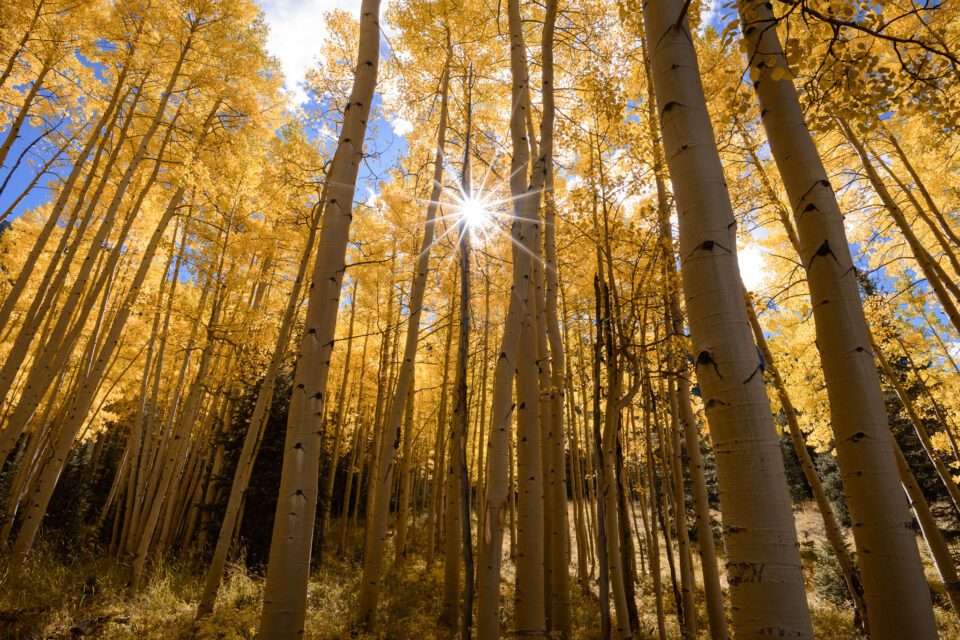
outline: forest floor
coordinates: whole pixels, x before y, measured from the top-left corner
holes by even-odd
[[[253,639],[258,625],[262,593],[262,579],[235,565],[229,567],[214,615],[195,626],[193,619],[204,578],[201,564],[189,561],[154,565],[143,589],[132,598],[125,593],[129,567],[82,549],[68,555],[48,548],[34,553],[20,581],[15,586],[4,580],[0,585],[0,639],[50,640],[70,637],[71,627],[84,627],[87,639]],[[442,561],[428,567],[420,554],[416,552],[400,566],[391,568],[385,576],[377,624],[370,634],[350,634],[361,568],[359,555],[346,558],[330,557],[321,569],[314,572],[309,587],[306,637],[311,640],[332,640],[341,638],[438,640],[451,638],[451,634],[437,625],[443,581]],[[823,538],[816,512],[809,508],[798,513],[798,529],[808,581],[809,599],[817,638],[854,639],[851,607],[843,603],[843,585],[821,547]],[[574,639],[600,640],[597,594],[582,592],[571,575],[572,592],[571,613]],[[936,612],[942,640],[960,640],[960,625],[945,601],[937,575],[928,567],[928,577],[937,603]],[[656,606],[650,579],[641,579],[636,592],[643,631],[641,638],[656,638]],[[680,638],[670,585],[668,563],[663,556],[664,600],[668,638]],[[513,565],[505,556],[502,595],[504,629],[512,618]],[[701,638],[708,638],[705,613],[700,611]]]

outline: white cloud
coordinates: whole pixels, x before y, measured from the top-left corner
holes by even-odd
[[[404,137],[413,130],[414,125],[409,119],[398,117],[392,121],[391,126],[394,135],[400,137]]]
[[[721,0],[707,0],[706,5],[702,10],[701,17],[701,30],[708,26],[712,27],[718,31],[721,29],[721,8],[722,4]]]
[[[755,291],[766,282],[770,274],[766,252],[759,246],[753,243],[746,243],[738,247],[737,257],[743,284],[748,291]]]
[[[294,94],[294,99],[299,105],[308,99],[302,85],[307,72],[312,65],[325,34],[324,14],[334,9],[342,9],[352,13],[358,13],[358,3],[354,0],[256,0],[263,10],[270,31],[266,46],[269,53],[279,59],[286,81],[284,86]]]

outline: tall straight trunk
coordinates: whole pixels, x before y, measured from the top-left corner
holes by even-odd
[[[605,497],[606,477],[609,473],[602,459],[604,452],[601,401],[602,388],[601,381],[604,344],[604,319],[601,282],[599,271],[594,277],[595,315],[594,318],[595,332],[593,347],[592,378],[592,456],[594,460],[595,475],[591,493],[596,503],[596,543],[595,547],[599,565],[598,578],[601,635],[605,640],[611,637],[609,555],[608,551]]]
[[[918,219],[924,222],[936,240],[941,254],[950,264],[954,275],[950,277],[935,258],[935,267],[955,297],[958,297],[958,288],[954,279],[960,275],[960,263],[953,245],[930,215],[924,208],[915,194],[914,189],[905,183],[884,159],[881,155],[872,150],[869,146],[865,144],[866,149],[876,162],[895,183],[910,203]]]
[[[540,392],[536,360],[529,354],[519,354],[516,378],[517,394],[517,483],[518,495],[517,518],[517,542],[515,610],[515,630],[522,637],[546,638],[545,616],[544,553],[544,492],[539,411]],[[529,285],[527,310],[524,315],[521,338],[522,344],[535,348],[537,327],[533,299],[536,294],[532,279]]]
[[[645,356],[642,362],[644,380],[643,419],[643,424],[645,451],[645,460],[644,469],[646,476],[647,486],[651,494],[651,501],[655,501],[655,486],[654,459],[652,441],[652,423],[655,401],[653,389],[649,377],[649,373]],[[663,592],[659,538],[656,525],[656,513],[651,513],[649,528],[649,551],[659,640],[666,640],[666,629],[665,614],[663,602]]]
[[[139,143],[134,155],[119,181],[114,195],[105,211],[99,228],[91,241],[88,252],[77,271],[74,283],[68,293],[53,331],[52,339],[38,348],[37,360],[42,366],[33,366],[28,375],[28,392],[21,396],[9,418],[0,443],[0,463],[8,454],[7,440],[21,434],[53,377],[69,355],[60,337],[68,335],[68,327],[75,314],[74,327],[82,326],[92,307],[89,297],[85,303],[81,298],[85,289],[91,282],[92,271],[101,252],[105,251],[106,241],[111,232],[124,195],[132,182],[136,169],[146,156],[150,142],[164,118],[167,105],[179,78],[181,69],[191,45],[189,39],[181,50],[181,55],[165,88],[151,122]],[[122,245],[144,197],[157,178],[164,150],[170,138],[174,124],[179,114],[179,109],[170,123],[154,163],[153,171],[133,208],[128,214],[109,253],[108,266],[103,269],[104,274],[109,273],[120,257]],[[165,213],[158,228],[164,227],[171,217]],[[68,271],[69,263],[61,268],[61,273]],[[5,362],[4,373],[9,368]]]
[[[382,566],[386,543],[390,497],[397,450],[400,446],[403,417],[412,385],[423,305],[429,267],[430,254],[434,240],[436,211],[441,198],[449,84],[450,51],[448,41],[448,53],[441,80],[440,99],[440,110],[432,190],[426,213],[425,227],[410,293],[404,351],[398,374],[397,384],[384,426],[384,437],[381,444],[379,465],[373,485],[375,492],[373,513],[368,516],[367,528],[368,532],[357,612],[358,620],[368,628],[374,621],[379,594],[382,584]]]
[[[619,507],[619,484],[617,480],[617,450],[620,438],[620,429],[622,373],[620,367],[621,354],[614,335],[610,290],[608,283],[598,277],[602,312],[600,323],[606,356],[606,383],[601,442],[601,453],[598,458],[599,466],[603,471],[600,497],[604,505],[604,526],[606,541],[605,549],[601,548],[601,553],[606,553],[610,584],[616,617],[616,625],[613,630],[613,638],[631,638],[632,630],[626,582],[627,572],[621,553],[621,529]],[[598,250],[598,272],[602,269],[601,258]]]
[[[748,54],[760,73],[754,83],[771,152],[778,167],[793,209],[801,248],[800,258],[806,270],[817,333],[817,342],[828,393],[838,461],[852,519],[854,537],[859,555],[870,633],[875,640],[909,637],[919,639],[937,637],[932,607],[905,499],[897,487],[899,476],[879,380],[870,352],[868,331],[840,209],[803,116],[778,37],[770,4],[755,0],[742,0],[739,5]],[[774,80],[774,69],[788,77]]]
[[[221,524],[216,546],[208,568],[205,583],[196,614],[197,620],[212,613],[223,576],[226,562],[235,534],[239,527],[242,506],[272,404],[277,378],[289,345],[291,334],[301,299],[301,293],[310,257],[314,250],[316,233],[319,222],[319,211],[325,200],[325,194],[320,197],[317,210],[313,215],[310,230],[298,266],[298,271],[289,295],[272,356],[261,384],[236,466],[226,509]]]
[[[405,409],[402,451],[400,466],[400,485],[398,493],[397,518],[395,528],[395,563],[401,562],[406,556],[408,532],[410,528],[408,524],[411,508],[411,494],[415,497],[413,474],[415,470],[412,462],[413,450],[414,405],[415,397],[415,379],[411,378],[410,387]],[[416,518],[415,501],[413,513]]]
[[[97,392],[117,349],[136,300],[152,264],[152,259],[169,224],[183,199],[185,188],[181,187],[175,192],[145,248],[137,270],[125,296],[121,308],[113,319],[93,364],[77,394],[72,397],[66,420],[54,447],[54,456],[41,472],[40,481],[31,502],[25,526],[21,528],[14,546],[14,567],[19,566],[32,545],[34,537],[66,460],[68,452],[83,424]]]
[[[681,581],[681,593],[683,601],[683,631],[686,638],[695,639],[697,634],[696,584],[693,572],[691,546],[686,515],[686,506],[683,475],[681,466],[680,433],[683,429],[679,414],[678,394],[675,387],[675,380],[670,380],[668,393],[671,405],[670,414],[670,457],[669,461],[674,508],[674,524],[676,531]]]
[[[331,351],[333,347],[357,175],[363,152],[363,141],[377,78],[379,58],[379,0],[363,0],[361,4],[358,64],[336,151],[330,167],[328,199],[324,204],[323,221],[307,306],[304,335],[299,351],[291,398],[279,495],[270,549],[260,629],[261,640],[279,640],[302,637],[304,627],[312,541],[317,503],[317,488],[322,419]]]
[[[345,428],[345,411],[349,388],[354,330],[356,317],[358,280],[354,280],[350,298],[350,319],[348,324],[347,345],[344,357],[344,365],[337,398],[336,407],[333,413],[334,431],[333,442],[329,458],[323,478],[323,492],[320,499],[321,514],[320,519],[320,528],[318,532],[318,543],[317,564],[322,567],[327,540],[334,488],[341,454]]]
[[[215,346],[214,331],[218,323],[222,309],[224,293],[221,283],[220,289],[215,293],[206,330],[207,336],[198,361],[197,372],[191,385],[182,409],[172,431],[172,440],[166,449],[164,457],[159,463],[162,469],[155,487],[155,495],[149,509],[145,514],[132,565],[129,587],[131,594],[139,589],[156,528],[160,523],[162,510],[165,506],[167,513],[162,524],[160,541],[165,538],[164,530],[169,528],[170,511],[177,506],[176,496],[171,494],[171,488],[175,490],[186,461],[194,425],[199,415],[205,392],[207,373],[212,370]],[[221,254],[221,264],[217,271],[222,269],[222,262],[226,246],[226,235],[224,241],[224,250]]]
[[[534,245],[537,234],[539,205],[544,176],[540,159],[532,172],[530,182],[526,180],[530,157],[530,142],[525,132],[527,106],[529,101],[529,79],[526,64],[519,0],[508,0],[508,13],[512,88],[511,93],[512,108],[510,124],[512,151],[510,189],[513,200],[513,220],[511,229],[513,272],[506,317],[494,374],[483,511],[484,530],[479,534],[478,586],[478,637],[482,640],[494,640],[500,637],[499,611],[504,512],[509,506],[508,463],[513,409],[512,396],[512,383],[518,360],[523,321],[531,289],[531,255],[536,255],[539,248]]]
[[[394,367],[394,355],[396,348],[396,337],[398,333],[400,309],[397,309],[398,319],[394,323],[394,310],[398,297],[394,288],[395,281],[394,276],[397,255],[396,242],[394,242],[388,269],[387,290],[387,304],[385,316],[385,326],[381,336],[380,364],[378,368],[377,387],[370,453],[370,463],[366,486],[366,501],[364,511],[365,518],[372,518],[376,508],[377,492],[376,484],[379,480],[379,462],[381,458],[381,446],[390,440],[385,431],[386,413],[389,409],[388,398],[392,398],[391,392]],[[364,527],[363,548],[367,548],[372,531],[370,527]],[[389,502],[392,483],[387,486],[388,513],[389,517]]]
[[[689,378],[683,369],[688,359],[673,348],[670,352],[669,368],[676,385],[677,410],[686,448],[686,459],[692,485],[698,546],[700,556],[706,606],[711,636],[715,640],[726,640],[728,632],[715,543],[711,523],[709,501],[700,448],[700,438],[692,401]],[[680,301],[680,284],[676,269],[676,261],[670,219],[670,206],[664,174],[664,163],[651,70],[645,42],[642,42],[647,88],[648,117],[654,161],[654,175],[657,194],[658,232],[663,257],[665,285],[665,305],[669,311],[670,322],[666,324],[667,338],[674,340],[684,335],[683,316]]]
[[[738,638],[759,638],[777,634],[800,638],[813,638],[790,499],[769,403],[759,370],[759,364],[742,299],[736,253],[736,224],[700,80],[699,68],[686,15],[687,4],[679,0],[646,3],[643,12],[653,80],[661,119],[663,140],[678,210],[683,281],[696,370],[714,444],[722,510],[733,628]]]
[[[569,550],[569,535],[567,489],[564,459],[565,440],[564,408],[566,384],[566,364],[558,310],[558,266],[556,244],[556,201],[554,197],[553,131],[555,114],[553,49],[554,29],[557,12],[557,0],[546,0],[541,52],[542,79],[541,88],[543,107],[540,150],[544,174],[544,232],[545,317],[550,359],[550,385],[549,389],[550,429],[546,443],[551,461],[551,475],[548,487],[548,507],[552,512],[548,563],[550,567],[550,581],[549,590],[551,606],[550,619],[552,632],[564,639],[570,637]]]
[[[474,572],[471,525],[471,490],[466,449],[470,418],[469,411],[468,374],[472,320],[470,310],[471,298],[471,229],[466,218],[459,221],[459,248],[460,284],[459,309],[460,325],[454,383],[453,433],[451,439],[457,446],[451,446],[451,465],[456,467],[459,490],[457,497],[460,528],[459,536],[454,532],[453,537],[459,540],[460,550],[463,556],[464,583],[463,613],[460,634],[461,640],[470,640],[472,636],[473,615]],[[465,138],[461,180],[461,187],[466,197],[472,200],[473,194],[471,175],[471,146],[473,70],[470,66],[467,79]],[[455,591],[449,588],[445,591]]]
[[[477,508],[477,532],[482,531],[484,527],[483,516],[485,511],[479,507],[483,504],[485,493],[485,487],[481,480],[485,474],[485,429],[487,418],[486,412],[488,392],[488,361],[490,322],[490,287],[489,276],[485,275],[484,299],[484,327],[478,366],[481,368],[481,376],[479,410],[477,426],[478,435],[477,470],[476,474],[479,486],[476,500]]]
[[[364,340],[362,352],[361,371],[359,377],[356,418],[354,426],[354,432],[350,449],[350,458],[346,473],[346,482],[342,499],[341,512],[340,532],[337,549],[337,554],[342,557],[346,555],[346,547],[347,526],[351,502],[351,495],[354,485],[355,471],[358,458],[358,450],[362,446],[364,425],[362,418],[363,395],[364,387],[363,383],[366,366],[366,357],[369,332]]]
[[[37,264],[41,253],[47,248],[46,244],[58,223],[76,183],[82,173],[87,159],[94,150],[102,151],[108,136],[100,134],[105,126],[110,129],[119,115],[119,104],[127,97],[122,92],[127,75],[127,65],[119,74],[112,95],[101,116],[92,129],[82,149],[74,161],[70,172],[60,188],[59,194],[49,216],[38,234],[21,270],[6,296],[0,311],[0,329],[6,329],[16,304],[24,292],[33,270],[29,265]],[[0,381],[0,394],[5,397],[16,371],[8,371],[4,366],[5,376]],[[41,280],[38,291],[45,292],[53,276],[54,262]],[[42,301],[43,295],[38,295],[31,305],[30,317],[37,311]],[[64,231],[57,254],[62,253],[66,243],[67,235]],[[89,176],[91,181],[95,172],[91,170]],[[68,230],[73,223],[67,223]]]
[[[449,384],[450,358],[452,351],[452,343],[454,330],[452,305],[455,298],[455,288],[451,293],[451,308],[450,317],[447,324],[447,331],[444,350],[437,416],[437,426],[434,444],[434,470],[431,483],[430,502],[426,527],[428,537],[427,541],[426,560],[428,565],[432,564],[438,540],[436,533],[443,521],[443,497],[447,478],[444,470],[446,421],[448,401],[447,388]]]
[[[184,230],[170,280],[170,287],[163,315],[162,327],[159,333],[159,343],[153,368],[150,392],[145,400],[146,415],[142,427],[144,438],[143,448],[140,456],[135,482],[130,489],[134,494],[127,499],[127,511],[124,521],[124,529],[117,551],[118,557],[136,546],[140,529],[140,521],[149,486],[148,479],[152,479],[154,468],[153,461],[161,443],[159,432],[154,438],[154,429],[158,416],[159,396],[167,343],[178,282],[177,278],[184,261],[189,237],[190,221],[189,214],[184,224]],[[175,398],[178,398],[183,386],[189,359],[188,354],[183,360],[181,369],[174,387]],[[200,317],[198,313],[191,330],[186,353],[189,354],[198,331]],[[171,421],[177,405],[176,401],[171,403],[170,414]],[[201,299],[205,302],[205,294],[201,294]],[[158,305],[163,299],[161,295]],[[202,303],[198,308],[203,309]]]

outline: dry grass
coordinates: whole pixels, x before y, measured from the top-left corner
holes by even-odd
[[[202,567],[190,563],[154,564],[142,591],[132,598],[127,597],[126,584],[129,567],[84,552],[67,559],[42,549],[32,557],[22,578],[15,586],[8,581],[0,582],[0,637],[5,640],[69,638],[72,626],[87,625],[87,639],[155,638],[160,639],[237,640],[255,638],[262,597],[262,580],[237,566],[229,567],[213,616],[195,625],[193,617],[203,581]],[[323,569],[314,573],[309,586],[306,632],[310,640],[363,639],[445,640],[455,636],[437,625],[443,577],[440,561],[428,567],[420,550],[414,550],[409,559],[385,573],[377,624],[368,633],[360,634],[350,627],[360,578],[359,558],[329,558]],[[798,514],[798,533],[803,547],[810,605],[817,637],[853,640],[851,607],[839,606],[814,590],[812,578],[816,568],[811,550],[822,537],[817,514],[808,508]],[[595,591],[584,592],[571,577],[571,619],[575,639],[600,640],[598,602]],[[655,599],[650,579],[642,579],[636,590],[642,628],[641,638],[656,638]],[[501,596],[504,631],[507,635],[513,614],[514,567],[505,553]],[[680,637],[665,555],[662,559],[665,617],[669,639]],[[943,640],[960,640],[960,626],[951,610],[938,606],[936,612]],[[701,638],[708,638],[705,611],[700,610]],[[928,575],[935,593],[943,590],[931,568]]]

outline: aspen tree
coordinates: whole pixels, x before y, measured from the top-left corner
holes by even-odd
[[[411,506],[415,508],[412,513],[416,516],[415,501],[411,504],[411,493],[415,499],[415,468],[413,464],[413,440],[415,388],[415,378],[411,379],[409,396],[405,404],[404,427],[401,460],[399,470],[400,476],[395,537],[395,564],[402,562],[407,553],[409,524]]]
[[[695,510],[695,522],[704,586],[706,605],[711,635],[716,640],[724,640],[728,635],[716,553],[697,425],[692,407],[689,378],[680,371],[675,371],[685,360],[671,352],[670,367],[674,372],[672,378],[676,387],[677,413],[684,437],[688,469],[691,477]],[[683,334],[683,317],[679,296],[679,287],[670,219],[670,207],[665,179],[658,117],[646,43],[642,41],[647,89],[647,112],[654,162],[654,178],[656,188],[659,238],[663,257],[666,296],[665,302],[671,322],[666,325],[667,338],[676,339]]]
[[[511,96],[512,107],[510,125],[512,151],[510,189],[513,200],[513,219],[511,229],[513,272],[506,318],[494,372],[491,424],[489,432],[483,521],[485,528],[479,535],[477,600],[478,604],[477,633],[481,640],[492,640],[500,636],[499,615],[500,576],[503,536],[504,510],[509,508],[508,462],[512,412],[512,382],[518,359],[523,319],[531,288],[531,255],[536,255],[535,239],[543,171],[535,168],[528,184],[526,177],[530,156],[530,142],[526,134],[526,117],[529,89],[529,80],[525,60],[519,0],[509,0],[508,15],[510,28]],[[542,633],[543,629],[533,628],[534,633]]]
[[[379,58],[379,0],[363,0],[360,10],[360,36],[358,48],[358,64],[336,151],[330,166],[328,198],[324,205],[317,259],[313,271],[307,306],[304,337],[300,345],[289,412],[283,468],[266,578],[260,636],[264,640],[277,640],[302,636],[305,617],[307,588],[316,503],[320,440],[319,422],[322,418],[331,350],[335,331],[356,180],[363,151],[363,141],[376,83]]]
[[[385,551],[390,498],[397,450],[400,446],[403,417],[412,386],[424,296],[429,272],[429,260],[434,239],[435,219],[441,195],[447,118],[451,48],[447,31],[447,57],[441,77],[440,100],[440,111],[431,196],[426,210],[424,232],[411,287],[404,349],[395,391],[386,418],[378,468],[375,483],[374,511],[370,515],[367,525],[369,533],[364,554],[364,565],[357,612],[357,617],[361,624],[368,627],[373,623],[381,585],[383,556]]]
[[[298,264],[298,269],[281,322],[277,341],[255,403],[234,474],[227,505],[221,525],[215,549],[208,568],[204,588],[196,614],[198,620],[212,613],[222,579],[227,558],[240,522],[241,509],[264,430],[275,389],[277,377],[289,344],[294,321],[301,298],[302,286],[314,247],[320,212],[325,201],[325,193],[320,198],[313,213],[308,237]]]
[[[659,110],[664,145],[679,216],[681,267],[696,370],[716,452],[734,633],[744,638],[765,636],[772,632],[810,638],[812,633],[790,501],[768,401],[765,392],[741,294],[736,253],[735,222],[703,93],[697,62],[683,2],[647,2],[643,9],[653,82]]]
[[[863,143],[858,137],[848,123],[838,118],[838,123],[842,132],[856,152],[862,163],[869,181],[903,236],[941,306],[955,328],[960,329],[960,311],[950,293],[960,300],[956,292],[960,291],[922,244],[906,219],[901,208],[895,201],[887,189],[872,162]]]
[[[558,266],[556,244],[556,201],[554,191],[553,133],[555,113],[554,98],[554,65],[553,61],[554,29],[558,9],[556,0],[547,0],[545,7],[541,57],[542,75],[541,89],[543,104],[541,122],[542,129],[540,150],[544,174],[544,256],[546,333],[549,344],[550,387],[549,391],[550,413],[550,429],[546,444],[551,461],[548,506],[553,518],[548,534],[551,539],[549,563],[550,570],[551,631],[557,632],[562,639],[570,636],[569,563],[569,537],[567,487],[564,460],[565,438],[564,408],[566,384],[566,365],[558,311]]]
[[[956,615],[960,616],[960,581],[952,553],[941,532],[922,492],[907,463],[898,444],[895,449],[901,481],[911,507],[915,515],[921,531],[933,559],[933,563],[942,580],[947,596]]]
[[[77,312],[77,319],[73,325],[80,326],[86,319],[93,307],[89,298],[81,305],[81,296],[96,263],[95,259],[103,247],[104,241],[111,230],[123,198],[133,179],[136,168],[146,155],[151,140],[163,121],[167,105],[174,91],[194,35],[202,23],[199,16],[192,21],[187,41],[181,48],[180,54],[162,95],[158,107],[146,132],[142,136],[134,156],[124,172],[76,276],[52,333],[55,338],[66,334],[68,324]],[[41,399],[40,395],[46,390],[52,375],[63,365],[69,353],[51,340],[44,346],[38,359],[44,366],[34,366],[29,373],[26,387],[29,393],[21,397],[9,418],[0,440],[0,462],[9,455],[10,440],[15,439],[22,432]],[[114,263],[119,258],[121,245],[135,217],[135,211],[130,211],[120,231],[118,241],[109,254]],[[165,148],[179,111],[169,124],[163,144]],[[150,184],[155,180],[162,159],[159,155],[154,162],[154,172]],[[69,263],[60,270],[65,274]],[[8,368],[5,362],[4,371]]]
[[[468,370],[470,346],[469,341],[472,323],[470,307],[471,301],[471,235],[473,231],[466,216],[461,216],[458,226],[458,243],[460,282],[459,309],[460,322],[454,382],[454,398],[453,427],[451,431],[451,466],[456,468],[458,492],[455,498],[455,509],[459,514],[460,532],[448,532],[448,536],[461,544],[451,544],[448,537],[448,552],[459,546],[463,555],[464,581],[464,596],[462,622],[460,628],[460,637],[464,640],[469,640],[472,636],[474,573],[471,526],[470,481],[467,464],[466,446],[469,424]],[[461,189],[468,199],[474,198],[471,177],[471,154],[473,67],[469,66],[466,85],[466,108],[464,148],[461,181]],[[459,595],[459,575],[455,575],[456,587],[448,590]],[[452,577],[450,571],[445,577]]]
[[[320,528],[318,532],[318,564],[322,565],[327,539],[333,494],[344,434],[345,424],[344,416],[351,370],[353,339],[357,306],[358,280],[354,280],[350,296],[350,319],[348,323],[347,344],[344,356],[344,365],[335,408],[333,413],[334,429],[334,439],[330,456],[323,482],[324,490],[321,496],[321,505]]]
[[[837,560],[856,611],[856,616],[862,624],[866,622],[866,613],[863,598],[863,589],[858,571],[851,557],[844,537],[844,533],[836,519],[834,511],[809,453],[806,442],[798,421],[798,413],[791,399],[768,344],[749,293],[745,295],[747,311],[754,337],[765,363],[765,369],[773,382],[786,420],[792,444],[801,466],[805,479],[811,490],[823,523],[826,537]]]
[[[896,490],[898,475],[881,389],[870,351],[869,337],[839,206],[805,122],[778,36],[770,4],[745,0],[739,3],[742,25],[764,128],[792,206],[817,329],[817,343],[829,397],[832,427],[836,437],[837,458],[853,523],[853,533],[859,555],[870,634],[875,638],[936,637],[929,592],[926,587],[915,539],[908,525],[909,517],[903,495]]]

